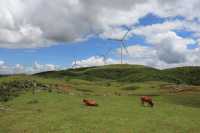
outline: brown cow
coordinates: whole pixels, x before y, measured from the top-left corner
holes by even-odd
[[[154,104],[151,97],[149,96],[141,96],[140,99],[143,106],[144,106],[145,103],[148,103],[152,108],[154,105]]]
[[[88,100],[90,99],[83,99],[84,104],[88,106],[98,106],[98,105],[95,100],[90,100],[92,99]]]

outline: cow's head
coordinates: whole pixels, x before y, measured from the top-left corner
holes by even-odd
[[[83,102],[86,103],[88,101],[85,99],[83,99]]]
[[[151,100],[149,103],[151,106],[152,108],[154,105],[154,104]]]

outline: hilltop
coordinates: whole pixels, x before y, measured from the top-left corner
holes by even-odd
[[[91,81],[103,81],[108,80],[120,82],[135,82],[156,81],[160,81],[181,84],[200,85],[200,67],[181,67],[162,70],[157,69],[141,65],[131,65],[125,64],[121,65],[117,64],[119,65],[108,65],[96,67],[88,67],[82,68],[70,69],[59,71],[55,71],[45,72],[34,74],[34,76],[36,76],[48,78],[65,79],[65,80],[72,79],[79,79]]]

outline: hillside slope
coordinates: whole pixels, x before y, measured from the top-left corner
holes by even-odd
[[[122,65],[109,65],[97,67],[91,67],[83,68],[71,69],[59,71],[55,71],[39,73],[34,75],[35,76],[43,77],[48,78],[69,79],[74,79],[72,78],[95,81],[98,80],[102,81],[103,80],[109,80],[121,82],[134,82],[155,81],[162,81],[180,84],[187,84],[200,85],[200,67],[184,67],[176,68],[161,70],[153,68],[140,65],[129,65],[126,64]]]
[[[194,85],[200,85],[200,67],[177,67],[179,68],[175,68],[162,70],[162,74],[163,76],[167,76],[176,80],[178,84],[179,83],[182,83]]]

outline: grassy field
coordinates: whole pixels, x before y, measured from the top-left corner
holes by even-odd
[[[77,75],[70,78],[66,76],[58,79],[60,72],[52,73],[55,77],[48,76],[47,72],[41,76],[28,76],[22,75],[0,78],[0,91],[2,92],[6,91],[5,86],[9,86],[9,90],[4,93],[11,98],[6,101],[0,101],[0,133],[200,133],[200,87],[183,84],[182,86],[164,81],[152,81],[126,82],[113,79],[117,74],[119,70],[115,70],[109,77],[103,79],[102,73],[98,73],[93,80],[89,79],[86,80],[82,73],[87,73],[91,76],[89,71],[94,71],[85,69],[76,70]],[[155,107],[145,107],[140,104],[140,95],[151,95],[155,103]],[[98,107],[88,107],[82,104],[82,99],[85,98],[95,99],[99,105]],[[35,92],[33,93],[33,88],[28,88],[20,90],[24,85],[31,82],[39,84],[35,87]],[[50,89],[42,89],[40,88],[45,85],[50,87]],[[99,68],[90,68],[94,70]],[[137,68],[141,68],[141,66],[137,66]],[[4,91],[1,90],[3,86]],[[15,93],[18,95],[11,95]],[[18,84],[23,84],[19,86]]]
[[[14,100],[2,104],[9,109],[8,111],[0,112],[0,132],[5,133],[76,133],[139,133],[188,133],[199,133],[200,129],[200,120],[199,95],[191,95],[189,100],[193,100],[193,102],[188,102],[185,98],[187,95],[177,97],[173,96],[157,96],[153,97],[155,102],[155,107],[153,108],[141,106],[138,96],[78,96],[76,95],[72,96],[61,93],[38,92],[34,97],[31,92],[24,94]],[[82,104],[81,100],[87,97],[96,99],[100,106],[98,107],[87,107]]]

